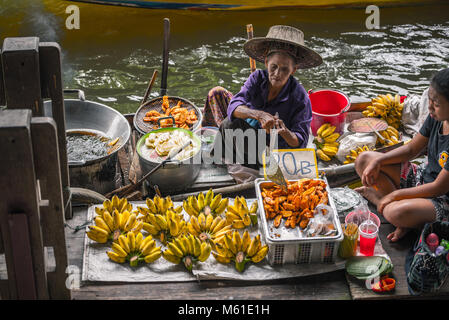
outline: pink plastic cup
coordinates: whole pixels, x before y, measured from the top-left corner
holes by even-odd
[[[345,218],[345,224],[354,223],[358,226],[362,223],[368,219],[368,214],[365,212],[357,211],[353,211],[348,214]],[[380,227],[381,222],[379,218],[375,213],[369,212],[370,216],[370,220],[375,223],[378,228]]]

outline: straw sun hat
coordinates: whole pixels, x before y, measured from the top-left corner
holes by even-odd
[[[256,37],[245,42],[244,47],[246,54],[257,61],[264,63],[266,55],[272,51],[285,51],[296,59],[297,67],[301,69],[311,68],[319,65],[323,62],[321,56],[313,50],[304,45],[304,33],[299,29],[289,26],[281,25],[271,26],[266,37]]]

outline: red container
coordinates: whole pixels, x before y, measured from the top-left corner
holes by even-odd
[[[345,122],[346,112],[350,107],[350,100],[343,92],[333,89],[318,89],[314,90],[309,90],[309,98],[311,102],[312,110],[312,118],[311,127],[312,133],[315,137],[317,131],[323,124],[328,123],[336,127],[335,132],[342,134],[343,132]]]

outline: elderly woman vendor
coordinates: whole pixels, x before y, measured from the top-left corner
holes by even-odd
[[[304,46],[304,36],[301,30],[288,26],[272,26],[266,37],[256,38],[247,41],[244,45],[244,51],[252,58],[265,64],[266,70],[255,70],[246,81],[239,92],[234,96],[221,87],[216,87],[210,91],[205,107],[205,115],[203,125],[216,125],[220,127],[221,139],[217,139],[215,146],[222,142],[222,150],[233,148],[234,159],[226,159],[228,163],[236,159],[235,154],[243,151],[245,164],[254,167],[252,163],[248,163],[248,154],[254,151],[247,149],[257,144],[250,142],[245,142],[244,148],[240,149],[225,143],[226,129],[234,129],[251,130],[264,129],[265,146],[269,144],[269,133],[271,129],[278,129],[278,148],[301,148],[306,146],[308,141],[310,124],[312,118],[311,103],[304,88],[292,75],[299,69],[311,68],[321,64],[322,60],[319,54]],[[258,155],[256,167],[260,165],[260,155],[263,150],[257,150]],[[256,137],[262,137],[256,133]]]

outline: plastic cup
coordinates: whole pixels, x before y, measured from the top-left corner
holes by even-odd
[[[358,229],[357,227],[357,232],[349,237],[346,233],[344,233],[344,237],[339,247],[338,253],[340,257],[346,259],[356,255],[357,250],[358,238],[359,237],[358,233]]]
[[[358,211],[354,211],[345,216],[345,224],[354,223],[358,226],[363,222],[368,220],[368,216],[367,212]],[[375,213],[371,212],[369,212],[370,216],[369,215],[369,220],[370,220],[376,224],[379,229],[381,222],[379,218]]]
[[[367,221],[366,221],[361,224],[360,223],[359,230],[360,240],[359,244],[360,254],[367,256],[373,256],[376,242],[377,239],[378,229],[377,225],[371,222]]]

